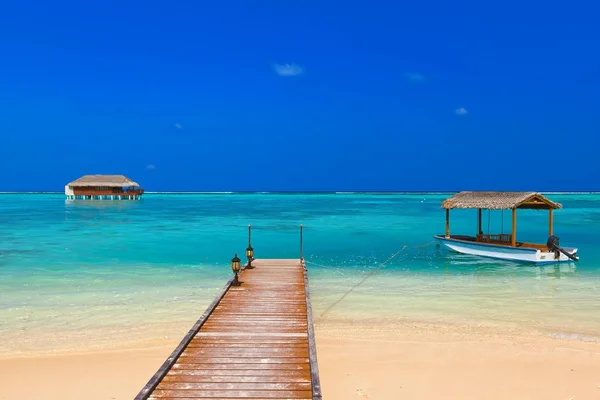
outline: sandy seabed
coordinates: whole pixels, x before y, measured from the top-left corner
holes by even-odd
[[[472,326],[390,322],[334,322],[316,324],[317,351],[323,398],[328,400],[375,399],[520,399],[560,400],[600,399],[600,342],[560,339],[539,334],[505,331]],[[173,339],[123,349],[61,355],[9,358],[0,359],[0,400],[51,399],[133,399],[178,343]]]

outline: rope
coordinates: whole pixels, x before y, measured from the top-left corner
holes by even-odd
[[[347,297],[355,288],[359,286],[366,281],[366,280],[377,272],[406,249],[409,248],[423,248],[428,246],[435,242],[435,240],[425,244],[416,246],[411,246],[405,245],[399,250],[393,254],[375,269],[367,274],[364,278],[354,285],[347,291],[337,300],[328,307],[320,316],[321,318],[334,307]],[[332,267],[315,263],[311,261],[306,260],[305,263],[327,268],[332,268]]]
[[[311,264],[315,266],[327,268],[336,268],[331,266],[315,263],[311,261],[305,260],[306,265],[307,264]]]

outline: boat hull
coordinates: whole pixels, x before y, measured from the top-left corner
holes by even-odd
[[[515,261],[535,263],[538,264],[547,264],[561,262],[573,262],[567,256],[561,253],[557,259],[554,252],[547,252],[532,248],[516,247],[483,243],[437,235],[433,237],[446,248],[452,251],[464,254],[487,257]],[[576,248],[564,248],[564,250],[574,255],[578,252]]]

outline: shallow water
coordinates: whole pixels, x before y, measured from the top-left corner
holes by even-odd
[[[444,232],[444,213],[439,204],[447,195],[419,194],[147,194],[142,201],[102,202],[70,202],[55,194],[0,194],[0,338],[0,356],[103,347],[125,342],[182,337],[230,276],[229,261],[235,252],[242,255],[247,244],[247,224],[253,224],[252,241],[257,258],[295,258],[299,256],[299,224],[304,224],[304,256],[308,263],[315,322],[339,319],[402,319],[438,323],[452,323],[534,331],[575,340],[596,340],[600,331],[600,247],[596,236],[600,230],[600,195],[590,194],[553,194],[548,197],[563,204],[564,209],[555,212],[555,234],[561,237],[561,245],[579,247],[580,262],[541,267],[449,253],[431,244],[432,235]],[[545,243],[547,236],[547,212],[519,210],[518,239]],[[452,211],[451,226],[452,233],[471,233],[476,227],[476,210]],[[491,212],[490,232],[510,231],[510,213]],[[384,265],[380,265],[404,246],[409,246]],[[483,228],[487,231],[487,212]]]

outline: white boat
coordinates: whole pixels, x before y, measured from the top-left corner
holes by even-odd
[[[559,238],[553,235],[553,210],[562,208],[561,204],[551,201],[541,194],[534,192],[460,192],[442,202],[442,206],[446,211],[446,235],[434,235],[439,244],[452,251],[464,254],[540,264],[562,262],[578,261],[577,248],[563,248],[559,246]],[[549,236],[546,244],[520,242],[516,240],[516,219],[517,209],[549,210]],[[478,223],[476,235],[450,235],[450,209],[478,209]],[[512,210],[512,230],[510,234],[499,233],[482,233],[482,213],[483,209],[492,210]]]

